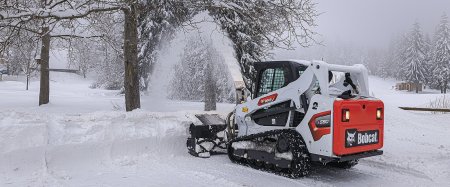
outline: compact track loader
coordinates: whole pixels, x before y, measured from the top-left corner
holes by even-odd
[[[198,125],[192,124],[189,129],[190,135],[187,141],[188,150],[190,154],[200,157],[208,157],[212,154],[221,153],[226,153],[232,162],[234,162],[277,173],[284,176],[295,178],[307,175],[310,170],[312,162],[321,163],[343,168],[350,168],[358,163],[358,159],[382,154],[384,119],[384,105],[382,101],[369,95],[368,78],[367,69],[362,65],[347,66],[327,64],[321,61],[277,61],[254,63],[257,73],[254,88],[247,101],[237,105],[234,110],[224,120],[217,115],[196,115],[202,124]]]

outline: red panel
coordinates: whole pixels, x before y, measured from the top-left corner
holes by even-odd
[[[330,134],[330,127],[322,127],[318,128],[315,123],[315,122],[317,118],[322,116],[331,115],[331,111],[327,111],[325,112],[320,113],[313,115],[313,116],[309,122],[309,127],[314,140],[314,141],[318,141],[321,137],[327,134]]]
[[[333,151],[335,155],[345,155],[368,151],[373,150],[381,149],[383,147],[384,129],[384,103],[380,100],[375,100],[355,99],[353,100],[337,100],[334,102],[333,117]],[[353,147],[346,147],[346,129],[355,129],[360,132],[365,131],[371,131],[378,130],[379,135],[378,139],[378,143],[368,145],[364,145]],[[343,122],[342,117],[342,110],[347,108],[350,112],[350,118],[348,122]],[[382,115],[380,120],[377,120],[376,116],[376,112],[380,107],[382,110]]]
[[[258,102],[258,106],[259,106],[275,101],[278,95],[279,94],[275,93],[274,94],[261,98]]]

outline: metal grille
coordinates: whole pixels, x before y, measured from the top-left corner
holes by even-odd
[[[283,69],[277,68],[279,69],[275,69],[274,80],[273,84],[272,91],[282,88],[284,85],[285,84],[284,73]]]
[[[258,97],[262,95],[266,94],[272,91],[272,86],[274,71],[274,69],[268,69],[264,71],[262,76],[260,86],[259,88]]]

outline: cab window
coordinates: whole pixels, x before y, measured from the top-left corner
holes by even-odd
[[[303,66],[300,66],[296,68],[298,73],[298,75],[296,79],[297,79],[302,76],[302,75],[306,70],[307,67]]]
[[[264,70],[261,75],[257,97],[259,97],[270,92],[277,90],[285,86],[285,73],[283,69],[281,68],[270,68],[265,70]]]

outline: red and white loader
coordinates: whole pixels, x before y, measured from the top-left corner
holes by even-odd
[[[382,101],[369,95],[369,90],[367,69],[362,65],[347,66],[328,64],[321,61],[303,61],[292,60],[288,61],[277,61],[254,63],[257,73],[254,88],[247,101],[237,105],[224,121],[217,115],[206,114],[197,116],[202,123],[201,125],[191,125],[189,129],[190,135],[187,142],[187,146],[190,154],[200,157],[207,157],[215,153],[227,153],[231,161],[274,172],[284,176],[295,178],[307,175],[310,170],[312,161],[344,168],[349,168],[357,164],[359,159],[382,154],[384,119],[384,105]]]

